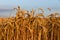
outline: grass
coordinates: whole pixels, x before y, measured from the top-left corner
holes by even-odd
[[[56,17],[56,15],[55,14],[52,14],[53,16],[49,15],[48,18],[47,17],[43,17],[44,15],[43,15],[44,12],[42,12],[42,14],[34,16],[34,14],[35,13],[33,9],[32,12],[29,14],[29,12],[26,11],[24,11],[19,8],[18,9],[16,14],[16,17],[10,17],[10,18],[0,18],[2,20],[0,21],[0,40],[60,40],[60,17]],[[27,15],[27,17],[25,17],[25,14]],[[48,8],[50,10],[50,9]],[[22,12],[21,11],[22,11]],[[27,13],[26,12],[27,12]],[[23,14],[22,13],[23,13]],[[20,15],[21,14],[21,15]],[[50,16],[50,17],[49,16]],[[42,18],[41,18],[42,17]]]

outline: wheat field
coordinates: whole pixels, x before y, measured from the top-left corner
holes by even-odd
[[[25,10],[21,10],[19,6],[18,7],[17,12],[15,17],[4,18],[0,18],[0,40],[60,40],[60,17],[56,17],[56,15],[59,13],[55,13],[50,15],[46,17],[44,16],[44,12],[42,8],[40,8],[38,9],[42,11],[42,13],[40,14],[34,15],[35,12],[33,8],[31,12]],[[49,9],[48,7],[49,11],[51,11],[50,8]],[[26,17],[26,15],[27,15],[27,16]]]

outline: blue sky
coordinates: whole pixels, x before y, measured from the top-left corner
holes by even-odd
[[[59,3],[60,5],[60,0],[0,0],[0,8],[11,8],[15,7],[19,5],[23,8],[26,9],[37,8],[41,7],[45,8],[49,7],[54,8],[59,8],[60,7]]]
[[[31,10],[31,8],[32,8],[36,9],[41,7],[44,8],[49,8],[47,7],[53,8],[54,11],[55,9],[59,11],[60,11],[60,7],[59,3],[60,5],[60,0],[0,0],[0,9],[11,9],[17,7],[19,4],[23,10],[24,9]],[[0,15],[4,15],[2,14],[0,13]],[[46,14],[47,16],[47,13]]]

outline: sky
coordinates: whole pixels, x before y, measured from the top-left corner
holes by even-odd
[[[0,10],[3,9],[11,9],[17,7],[19,4],[21,8],[24,9],[31,10],[31,8],[37,9],[38,8],[48,8],[49,7],[54,9],[55,10],[59,10],[60,12],[60,7],[59,3],[60,5],[60,0],[0,0]],[[1,13],[0,12],[0,14],[1,14]]]
[[[10,8],[17,7],[19,5],[23,8],[28,9],[35,8],[44,7],[42,8],[50,7],[55,8],[59,8],[60,7],[59,3],[60,5],[60,0],[0,0],[0,8],[3,8],[1,9],[6,8]]]

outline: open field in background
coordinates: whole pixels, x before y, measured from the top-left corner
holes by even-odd
[[[4,18],[0,18],[0,40],[60,40],[60,16],[56,16],[60,14],[57,12],[54,13],[49,15],[46,17],[44,16],[44,12],[42,8],[39,9],[43,12],[42,13],[34,15],[35,11],[34,12],[33,8],[31,12],[25,10],[21,10],[19,6],[18,8],[19,9],[13,8],[17,10],[16,16],[14,17]],[[49,8],[48,9],[51,11]]]

